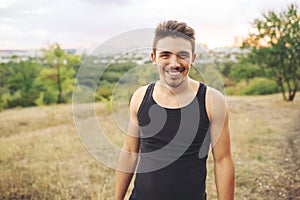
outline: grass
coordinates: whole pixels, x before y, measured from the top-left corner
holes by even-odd
[[[107,200],[112,199],[115,181],[114,170],[100,163],[87,152],[80,140],[75,128],[73,120],[72,105],[56,105],[55,106],[24,108],[18,108],[4,111],[0,113],[0,199],[92,199]],[[289,103],[281,101],[281,95],[275,95],[248,97],[228,97],[230,112],[230,120],[232,149],[236,170],[236,199],[296,199],[297,188],[300,188],[299,171],[294,163],[293,150],[289,147],[288,136],[295,134],[297,130],[297,118],[300,112],[300,102],[297,98],[294,102]],[[98,119],[107,137],[117,146],[121,146],[125,135],[120,130],[107,110],[105,105],[96,104]],[[207,187],[208,199],[216,199],[216,192],[213,173],[213,160],[210,154],[208,162],[208,170]]]
[[[56,106],[36,108],[29,108],[5,111],[0,114],[1,124],[2,122],[5,135],[1,137],[1,152],[0,189],[1,199],[104,199],[111,199],[113,191],[113,180],[114,172],[99,163],[86,151],[79,139],[74,126],[72,114],[72,110],[70,105]],[[9,116],[11,120],[6,120]],[[15,132],[11,131],[14,127]],[[9,131],[12,134],[8,135]]]

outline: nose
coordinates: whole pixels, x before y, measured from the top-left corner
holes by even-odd
[[[169,67],[175,68],[180,66],[179,61],[178,63],[177,56],[176,55],[172,55],[171,57],[170,55],[170,62]]]

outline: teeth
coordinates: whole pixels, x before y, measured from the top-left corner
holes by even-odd
[[[168,75],[169,74],[173,76],[179,75],[181,73],[178,71],[168,71]]]

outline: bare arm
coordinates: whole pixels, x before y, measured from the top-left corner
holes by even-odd
[[[210,117],[211,123],[211,130],[212,146],[212,150],[214,161],[215,169],[214,167],[215,178],[218,196],[218,200],[234,200],[234,191],[235,179],[234,166],[231,154],[230,143],[229,117],[227,104],[223,95],[219,92],[211,88],[207,92],[207,105]]]
[[[117,200],[123,200],[125,196],[129,186],[135,170],[138,159],[139,153],[139,130],[137,118],[137,111],[141,102],[143,96],[146,88],[142,88],[137,90],[133,96],[131,100],[130,107],[130,121],[128,126],[127,135],[121,151],[118,166],[116,173],[116,183],[114,199]]]
[[[136,167],[136,165],[138,158],[135,154],[130,154],[129,152],[137,153],[138,145],[135,138],[130,136],[127,136],[126,140],[123,147],[123,150],[128,152],[123,153],[123,151],[120,156],[119,164],[119,168],[116,172],[116,179],[115,196],[114,200],[123,200],[125,196],[132,178]]]

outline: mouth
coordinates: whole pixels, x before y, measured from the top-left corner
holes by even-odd
[[[168,73],[168,74],[172,76],[176,76],[185,71],[187,69],[184,67],[177,67],[175,68],[165,68],[165,70],[164,71]]]

